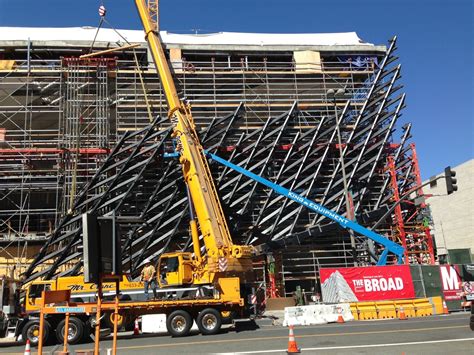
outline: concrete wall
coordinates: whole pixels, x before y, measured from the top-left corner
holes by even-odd
[[[447,254],[447,249],[471,248],[471,254],[474,254],[474,159],[452,168],[456,173],[458,190],[451,195],[447,195],[445,180],[441,179],[437,181],[437,185],[433,187],[427,186],[424,190],[425,195],[435,195],[427,199],[427,202],[430,206],[434,223],[434,233],[439,255]],[[439,175],[445,175],[443,170]]]

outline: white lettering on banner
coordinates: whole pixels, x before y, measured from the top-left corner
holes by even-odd
[[[445,266],[440,268],[442,280],[443,282],[443,289],[446,290],[455,290],[459,289],[459,282],[457,273],[453,266],[448,266],[450,267]]]
[[[371,280],[369,279],[364,279],[365,292],[371,292],[372,290]]]
[[[373,291],[380,291],[379,284],[379,279],[372,279],[372,287]]]
[[[354,287],[360,286],[362,283],[364,286],[365,292],[390,291],[399,290],[403,290],[404,287],[402,278],[398,277],[393,278],[378,278],[368,279],[368,278],[361,280],[353,280]],[[362,290],[356,290],[356,292]]]

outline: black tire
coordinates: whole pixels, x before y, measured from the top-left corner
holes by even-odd
[[[68,344],[76,344],[82,341],[84,337],[84,327],[85,327],[84,323],[81,319],[74,317],[69,317],[69,325]],[[65,319],[61,320],[56,328],[56,337],[59,343],[64,343],[64,335]]]
[[[126,321],[124,327],[125,331],[130,331],[134,330],[135,324],[135,319],[133,317],[129,317],[128,320],[126,317]]]
[[[182,337],[188,335],[193,323],[193,319],[189,313],[183,310],[176,310],[170,314],[167,318],[166,323],[168,332],[174,337]]]
[[[200,331],[204,335],[212,335],[217,333],[220,331],[222,323],[222,318],[220,312],[215,309],[211,308],[207,308],[200,312],[196,320],[197,325]]]
[[[22,340],[24,344],[28,338],[30,341],[30,345],[34,347],[38,346],[39,338],[39,331],[40,327],[39,326],[40,322],[38,318],[27,322],[22,330]],[[49,322],[45,320],[44,322],[43,337],[43,341],[45,344],[48,340],[50,333],[51,326],[50,326]]]
[[[82,343],[87,343],[91,341],[91,336],[93,329],[90,322],[90,318],[83,323],[84,327]]]
[[[232,324],[235,317],[235,312],[233,311],[223,311],[222,310],[221,315],[222,324]]]

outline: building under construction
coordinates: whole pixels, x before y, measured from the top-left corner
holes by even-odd
[[[190,248],[186,191],[177,159],[164,94],[141,31],[119,31],[91,28],[0,28],[0,237],[3,267],[22,275],[27,280],[81,272],[82,241],[81,215],[87,211],[103,215],[114,213],[120,224],[124,270],[136,274],[145,258],[156,259],[163,252]],[[435,263],[435,252],[429,229],[429,214],[422,200],[414,195],[402,202],[384,218],[388,208],[398,202],[412,187],[421,183],[415,147],[410,138],[410,124],[398,125],[405,99],[400,81],[401,69],[396,53],[396,38],[389,41],[387,46],[365,43],[354,33],[322,34],[266,34],[228,33],[181,35],[161,32],[181,96],[189,103],[205,149],[357,221],[406,247],[406,261],[413,263]],[[356,234],[354,249],[348,231],[234,172],[211,162],[211,167],[236,243],[270,243],[274,248],[281,290],[292,291],[296,284],[316,288],[319,266],[370,265],[380,249]],[[128,44],[138,45],[99,56],[80,58],[85,54]]]

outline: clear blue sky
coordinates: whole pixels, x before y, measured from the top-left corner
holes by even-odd
[[[402,79],[407,95],[407,107],[404,111],[399,126],[408,121],[413,123],[413,140],[416,144],[423,178],[439,173],[448,165],[455,166],[474,157],[474,114],[473,105],[474,27],[473,0],[305,0],[160,0],[162,30],[190,33],[194,28],[204,32],[227,31],[283,33],[338,32],[356,31],[365,41],[377,44],[384,44],[394,35],[398,36],[398,51],[402,65]],[[98,21],[97,9],[101,0],[22,0],[0,0],[0,26],[27,26],[50,27],[97,25]],[[116,28],[137,29],[141,28],[132,0],[104,0],[109,20]]]

